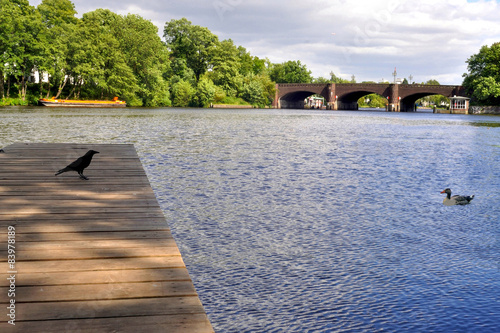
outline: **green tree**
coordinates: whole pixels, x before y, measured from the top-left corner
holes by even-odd
[[[195,92],[194,88],[192,87],[190,83],[182,80],[173,85],[172,88],[173,106],[180,107],[186,107],[190,105],[194,96]]]
[[[189,82],[193,85],[196,84],[196,78],[193,70],[187,66],[186,59],[180,58],[175,58],[171,60],[170,66],[164,76],[169,79],[171,86],[178,81],[183,80]]]
[[[238,46],[239,58],[239,71],[242,76],[257,75],[265,73],[267,69],[266,64],[266,59],[261,59],[255,56],[252,56],[243,46]]]
[[[218,37],[210,32],[207,28],[194,25],[185,18],[178,20],[173,19],[164,26],[164,37],[169,48],[174,58],[184,58],[189,68],[193,70],[197,81],[208,69],[210,65],[216,49],[219,43]]]
[[[482,105],[492,105],[496,106],[500,105],[500,42],[491,45],[491,47],[485,46],[481,47],[479,53],[472,56],[467,60],[468,68],[468,73],[463,74],[464,78],[463,84],[468,94],[472,96],[473,102]]]
[[[243,84],[242,90],[241,97],[252,105],[263,106],[266,104],[266,100],[264,92],[264,88],[260,82],[256,80],[249,80]]]
[[[217,51],[212,59],[213,68],[209,75],[209,76],[215,84],[222,87],[226,92],[228,96],[236,97],[242,84],[242,76],[239,71],[241,65],[238,48],[234,45],[233,41],[229,39],[221,42],[217,48]]]
[[[171,103],[168,83],[163,76],[170,66],[169,55],[168,50],[158,35],[158,29],[152,22],[137,15],[129,14],[119,21],[121,23],[114,26],[114,34],[119,42],[120,48],[124,55],[128,66],[132,71],[137,81],[138,87],[137,93],[142,105],[149,106],[169,106]]]
[[[48,75],[48,82],[47,97],[49,97],[51,92],[51,84],[57,86],[56,98],[60,95],[67,81],[67,70],[68,66],[66,61],[68,50],[69,38],[78,20],[75,16],[76,12],[73,3],[68,0],[44,0],[37,8],[41,15],[43,24],[45,28],[44,33],[47,41],[43,60],[38,68],[40,72],[46,72]]]
[[[223,88],[218,86],[215,86],[214,103],[219,103],[221,102],[227,97],[225,92]]]
[[[109,10],[100,9],[84,14],[71,37],[68,47],[68,62],[74,81],[72,93],[78,98],[81,92],[83,97],[111,98],[118,95],[126,100],[137,101],[136,91],[138,90],[137,81],[131,69],[127,64],[125,54],[121,51],[119,42],[115,36],[116,27],[122,24],[123,18]]]
[[[5,98],[5,75],[9,76],[12,72],[13,68],[12,63],[14,60],[14,52],[16,45],[16,26],[18,23],[16,17],[21,15],[19,7],[11,0],[0,0],[0,93],[2,98]],[[7,98],[9,95],[7,91]]]
[[[333,83],[350,83],[350,81],[345,79],[343,79],[339,77],[338,78],[332,70],[330,73],[330,82]]]
[[[387,99],[377,94],[370,94],[368,95],[360,98],[358,101],[359,106],[363,107],[378,108],[383,108],[385,107],[387,103]]]
[[[332,82],[328,79],[324,77],[317,77],[319,78],[314,78],[312,81],[312,83],[325,84],[331,83]]]
[[[439,85],[441,84],[437,81],[438,80],[432,79],[431,79],[426,82],[422,84],[429,85]]]
[[[300,60],[296,61],[289,61],[279,64],[273,64],[270,75],[271,79],[277,83],[308,83],[312,82],[311,72],[307,69],[306,65],[301,64]]]
[[[24,102],[26,97],[28,80],[36,66],[42,61],[44,52],[45,39],[42,33],[43,29],[42,21],[40,13],[26,0],[1,0],[0,5],[0,26],[2,29],[0,33],[0,55],[3,67],[1,75],[3,84],[4,72],[5,75],[14,77],[17,82],[17,86],[19,95]]]
[[[261,74],[253,76],[252,79],[255,81],[259,82],[260,86],[261,86],[262,90],[264,105],[271,105],[275,97],[276,87],[276,83],[271,80],[270,76],[265,73],[261,73]],[[264,106],[262,105],[258,104],[260,105],[258,106]]]
[[[203,107],[207,107],[215,101],[216,88],[215,84],[210,79],[206,77],[202,77],[198,82],[197,88],[195,94],[195,102],[196,106]]]
[[[257,74],[255,73],[254,72],[254,57],[252,57],[250,53],[243,47],[242,46],[238,46],[237,51],[238,51],[239,73],[243,76],[247,76],[253,74]]]

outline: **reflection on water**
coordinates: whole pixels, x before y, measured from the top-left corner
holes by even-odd
[[[15,142],[55,142],[134,143],[208,314],[217,332],[358,332],[362,331],[417,332],[493,332],[500,326],[499,219],[500,117],[405,113],[256,110],[187,110],[181,109],[69,110],[23,109],[0,109],[0,147]],[[474,201],[468,206],[443,207],[441,191],[448,186],[456,193],[476,194]]]

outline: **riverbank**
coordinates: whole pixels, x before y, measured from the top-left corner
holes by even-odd
[[[470,113],[473,114],[484,115],[482,114],[500,115],[500,106],[471,106],[470,109]]]
[[[26,100],[23,100],[20,98],[4,98],[0,99],[0,107],[3,106],[27,106],[31,104]]]
[[[212,108],[232,109],[236,109],[234,108],[241,109],[250,109],[255,107],[251,105],[247,105],[229,104],[212,104],[211,107]]]

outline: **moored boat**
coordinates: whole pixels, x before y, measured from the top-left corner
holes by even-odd
[[[126,107],[126,102],[118,99],[116,96],[112,101],[96,100],[77,100],[57,99],[53,98],[47,99],[40,99],[39,104],[43,106],[54,107]]]

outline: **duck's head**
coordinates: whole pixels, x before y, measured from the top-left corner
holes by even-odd
[[[439,193],[442,193],[440,194],[446,193],[447,194],[451,194],[451,189],[450,188],[446,188],[446,189]]]

